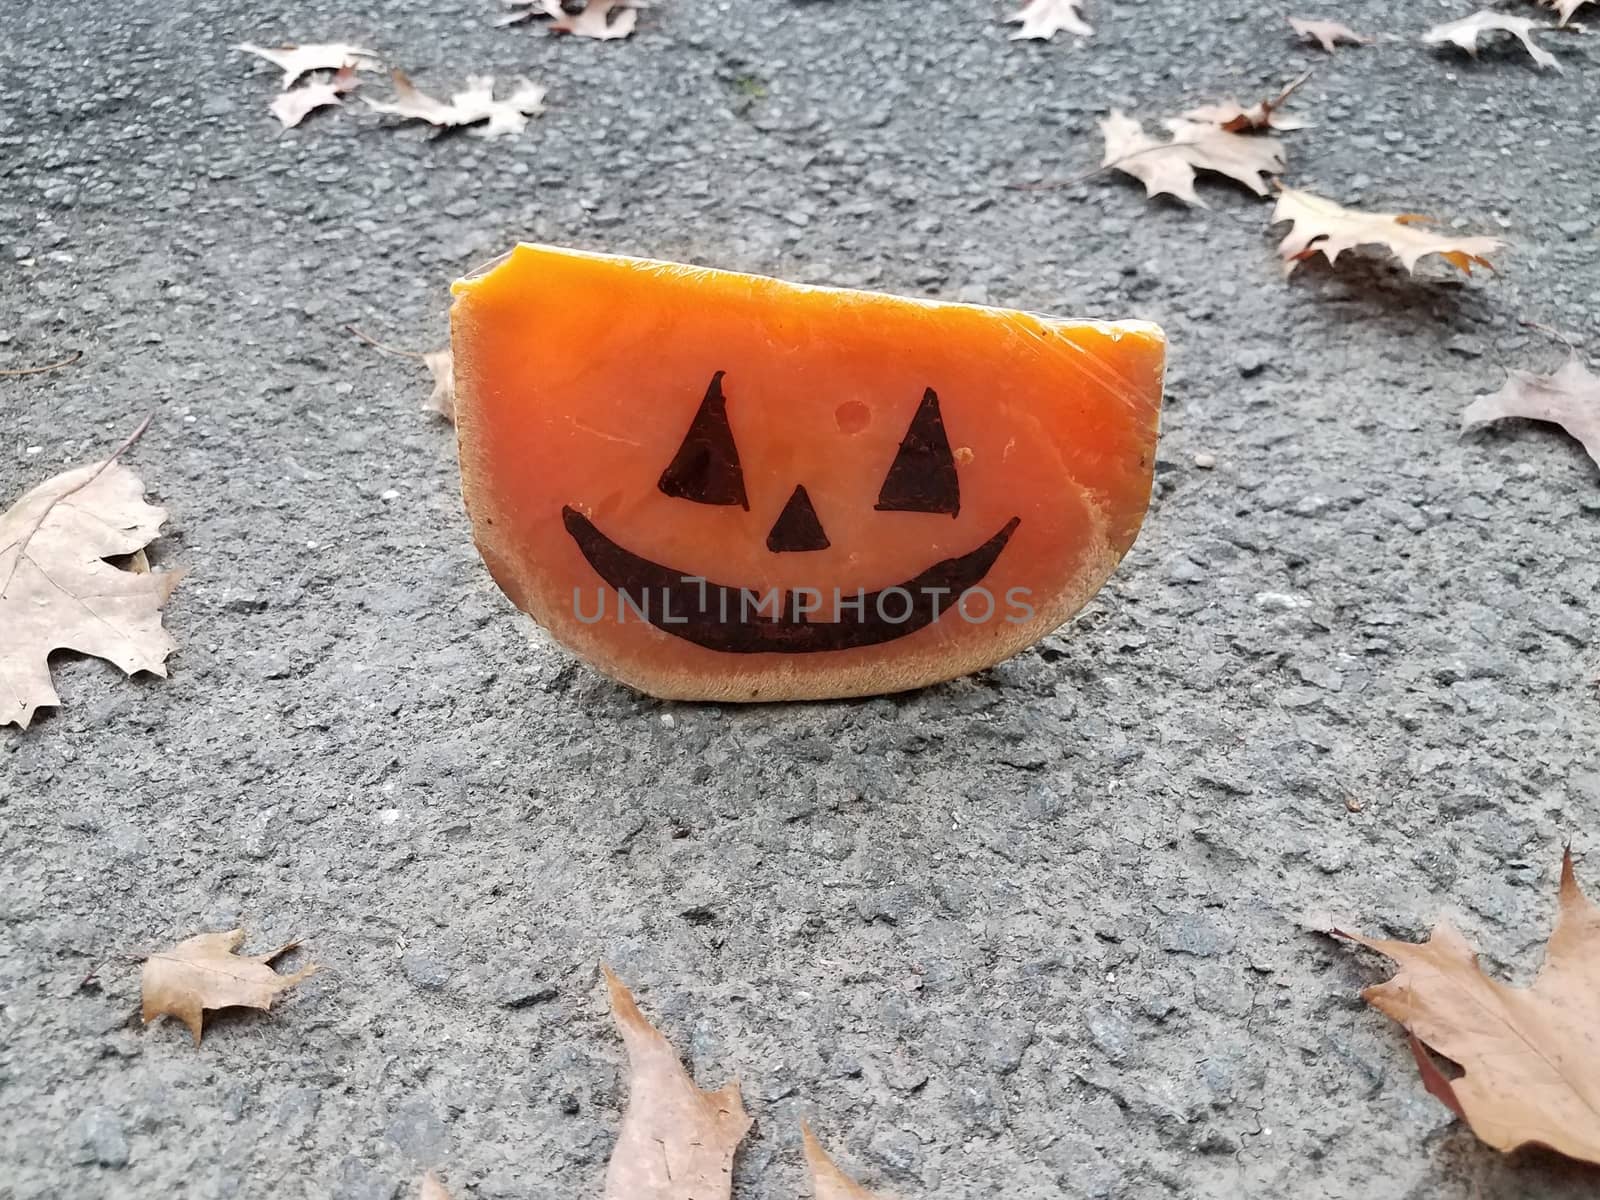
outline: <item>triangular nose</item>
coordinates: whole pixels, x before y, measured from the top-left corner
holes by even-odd
[[[774,552],[811,551],[826,549],[830,543],[803,486],[797,486],[768,534],[766,547]]]

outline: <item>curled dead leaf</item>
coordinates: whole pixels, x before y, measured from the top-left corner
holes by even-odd
[[[1508,380],[1497,393],[1478,397],[1462,413],[1462,428],[1468,429],[1505,418],[1514,417],[1557,424],[1582,443],[1592,460],[1600,467],[1600,377],[1590,372],[1574,353],[1559,370],[1549,375],[1539,375],[1517,370],[1508,371]]]
[[[751,1125],[735,1081],[716,1091],[703,1091],[692,1080],[669,1043],[641,1013],[630,991],[608,968],[602,966],[613,1016],[629,1059],[629,1097],[618,1139],[607,1168],[604,1200],[729,1200],[735,1151]]]
[[[1274,112],[1265,101],[1246,108],[1234,99],[1230,99],[1190,109],[1183,114],[1186,120],[1215,125],[1226,132],[1237,133],[1268,129],[1286,132],[1309,128],[1311,123],[1300,118],[1282,116]]]
[[[446,348],[423,354],[422,360],[433,381],[433,388],[423,405],[424,410],[436,413],[451,423],[455,423],[455,390],[452,349]]]
[[[1021,28],[1010,35],[1010,40],[1036,39],[1051,40],[1055,33],[1063,31],[1081,37],[1092,36],[1094,31],[1081,16],[1082,0],[1029,0],[1021,10],[1005,18],[1005,23],[1020,23]]]
[[[1374,38],[1357,33],[1342,23],[1324,20],[1289,17],[1289,22],[1297,34],[1303,39],[1315,40],[1327,53],[1332,54],[1340,43],[1359,45],[1373,44]]]
[[[188,1027],[197,1046],[201,1042],[203,1011],[244,1006],[268,1011],[276,995],[304,980],[318,969],[313,963],[290,975],[280,975],[268,964],[299,944],[292,941],[264,955],[242,956],[235,953],[245,938],[242,928],[226,932],[201,934],[184,940],[169,950],[149,956],[142,969],[142,1021],[147,1024],[161,1015],[175,1016]]]
[[[360,83],[353,67],[339,68],[330,80],[308,82],[280,93],[269,106],[270,110],[285,128],[292,128],[300,124],[309,113],[321,107],[340,104],[342,96],[356,89]]]
[[[1308,70],[1285,86],[1276,97],[1266,99],[1248,108],[1241,106],[1233,97],[1215,104],[1201,106],[1183,113],[1184,119],[1217,125],[1226,132],[1235,133],[1269,129],[1291,131],[1310,127],[1310,123],[1300,118],[1283,116],[1280,111],[1288,99],[1312,74]]]
[[[418,90],[406,74],[397,69],[390,73],[397,98],[392,102],[382,102],[363,97],[374,112],[423,121],[437,127],[474,126],[468,131],[475,136],[492,138],[523,132],[531,116],[542,113],[545,89],[525,79],[516,79],[510,96],[497,100],[493,97],[493,78],[488,76],[470,76],[464,89],[451,95],[449,102],[440,101]]]
[[[236,50],[261,57],[283,70],[282,89],[288,90],[307,72],[321,70],[337,71],[341,69],[364,70],[377,69],[379,57],[376,52],[347,43],[291,44],[275,48],[262,47],[249,43],[235,45]]]
[[[1229,132],[1209,123],[1173,118],[1162,123],[1172,136],[1169,142],[1162,142],[1145,133],[1139,121],[1114,109],[1100,124],[1106,145],[1101,167],[1117,170],[1142,180],[1150,197],[1165,193],[1198,206],[1207,207],[1195,191],[1195,171],[1204,170],[1222,174],[1239,182],[1260,196],[1268,193],[1263,177],[1281,173],[1285,166],[1281,141],[1271,137],[1258,137]]]
[[[1487,10],[1482,10],[1467,17],[1435,26],[1423,34],[1423,43],[1431,45],[1452,44],[1475,56],[1478,51],[1477,39],[1480,33],[1488,31],[1504,31],[1520,40],[1539,68],[1551,67],[1560,72],[1561,68],[1555,56],[1537,45],[1530,36],[1533,30],[1549,28],[1529,18],[1522,18]]]
[[[1600,1034],[1600,912],[1578,887],[1569,850],[1563,857],[1555,928],[1548,942],[1544,963],[1530,988],[1511,987],[1483,974],[1473,949],[1453,927],[1441,921],[1426,943],[1417,944],[1334,931],[1395,961],[1400,969],[1390,981],[1363,990],[1362,998],[1404,1026],[1418,1041],[1464,1068],[1464,1075],[1454,1080],[1424,1066],[1425,1087],[1457,1111],[1481,1140],[1504,1153],[1535,1143],[1591,1163],[1600,1163],[1600,1064],[1592,1050]]]
[[[1435,253],[1469,275],[1474,264],[1493,269],[1485,256],[1503,247],[1505,243],[1493,237],[1445,235],[1414,227],[1428,218],[1415,214],[1368,213],[1346,208],[1308,192],[1282,187],[1271,222],[1291,221],[1294,225],[1278,247],[1287,275],[1302,261],[1320,252],[1333,264],[1343,252],[1359,246],[1375,245],[1384,247],[1413,274],[1420,258]]]
[[[606,1173],[604,1200],[730,1200],[735,1151],[753,1123],[744,1111],[737,1082],[712,1092],[697,1087],[668,1041],[645,1018],[628,988],[602,963],[612,1014],[626,1049],[629,1064],[628,1103]],[[814,1200],[883,1200],[845,1174],[803,1121],[800,1129]],[[420,1182],[420,1200],[450,1200],[449,1195],[431,1170]]]

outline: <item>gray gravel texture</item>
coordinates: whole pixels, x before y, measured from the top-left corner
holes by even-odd
[[[151,408],[156,423],[127,459],[173,515],[156,560],[193,569],[168,611],[180,647],[165,682],[62,656],[63,709],[0,741],[0,1197],[410,1197],[423,1166],[439,1167],[459,1200],[596,1197],[626,1091],[596,964],[611,962],[707,1086],[738,1076],[757,1124],[736,1169],[742,1198],[805,1195],[797,1133],[805,1117],[865,1182],[904,1197],[1593,1197],[1600,1175],[1547,1154],[1488,1151],[1424,1093],[1399,1030],[1355,997],[1386,965],[1305,929],[1308,913],[1413,938],[1448,911],[1508,978],[1529,979],[1548,930],[1562,840],[1573,837],[1591,890],[1600,789],[1595,704],[1597,469],[1560,431],[1519,423],[1462,438],[1457,413],[1512,366],[1551,370],[1563,352],[1517,319],[1600,335],[1600,48],[1593,35],[1544,34],[1567,71],[1541,74],[1511,42],[1468,57],[1418,45],[1420,30],[1471,5],[1349,2],[1322,13],[1389,36],[1332,58],[1294,43],[1278,6],[1230,0],[1091,0],[1092,42],[1011,43],[989,0],[662,0],[628,42],[597,45],[493,26],[490,0],[427,3],[6,0],[0,89],[0,367],[86,352],[72,369],[0,382],[0,490],[5,496],[114,444]],[[1172,340],[1171,382],[1155,500],[1142,539],[1107,589],[1071,627],[982,676],[892,699],[739,709],[650,702],[567,661],[495,590],[468,539],[447,427],[417,411],[426,380],[340,331],[345,321],[419,350],[444,341],[447,280],[523,237],[923,295],[1161,322]],[[1441,214],[1513,242],[1498,274],[1475,281],[1354,261],[1280,280],[1263,203],[1217,180],[1209,213],[1146,200],[1127,179],[1017,192],[1008,182],[1072,177],[1099,162],[1096,117],[1113,105],[1156,118],[1229,93],[1254,100],[1314,64],[1299,105],[1319,126],[1289,138],[1293,181],[1352,204]],[[551,107],[521,138],[494,143],[392,127],[353,104],[281,136],[265,110],[278,76],[230,45],[334,39],[370,44],[442,92],[478,70],[545,81]],[[298,936],[325,970],[265,1014],[220,1015],[197,1051],[177,1023],[138,1024],[138,958],[185,935],[244,924],[258,949]]]

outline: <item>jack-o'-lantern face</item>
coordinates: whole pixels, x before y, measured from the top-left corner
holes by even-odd
[[[657,628],[710,650],[733,653],[806,653],[871,647],[928,627],[983,581],[1021,522],[1016,515],[967,552],[934,561],[915,576],[869,590],[851,581],[820,580],[791,587],[780,601],[763,579],[721,583],[622,547],[575,507],[568,505],[561,511],[566,529],[598,576]],[[714,373],[682,442],[655,484],[663,496],[695,504],[738,507],[751,513],[752,504],[724,392],[724,370]],[[873,510],[884,513],[917,513],[957,518],[961,511],[961,481],[935,389],[927,387],[890,462],[886,463]],[[764,535],[767,553],[793,556],[832,548],[825,515],[817,511],[803,481],[796,480]],[[854,409],[843,405],[835,416],[842,432],[863,418]]]
[[[462,488],[477,544],[494,579],[552,638],[604,673],[658,697],[699,700],[819,699],[900,691],[979,670],[1039,640],[1087,602],[1134,540],[1148,501],[1158,424],[1163,342],[1152,326],[1054,320],[1020,312],[809,286],[697,267],[525,244],[457,287],[452,321]]]

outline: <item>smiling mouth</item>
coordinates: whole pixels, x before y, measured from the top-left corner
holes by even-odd
[[[648,560],[618,545],[572,506],[562,509],[564,525],[593,569],[619,596],[619,621],[623,598],[654,627],[705,648],[728,653],[804,653],[875,646],[901,638],[931,625],[958,602],[963,593],[983,581],[1021,521],[1015,516],[987,541],[964,555],[939,561],[905,582],[838,602],[839,620],[807,621],[795,590],[791,606],[772,604],[770,615],[763,615],[764,604],[751,604],[754,591],[716,583]]]

